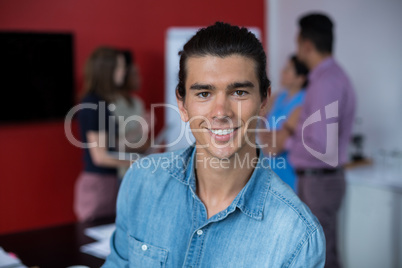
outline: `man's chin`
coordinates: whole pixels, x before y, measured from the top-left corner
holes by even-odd
[[[230,159],[234,157],[238,150],[238,148],[233,146],[229,146],[228,144],[228,146],[223,148],[219,148],[211,147],[210,150],[210,154],[219,159]]]
[[[203,153],[219,159],[227,159],[231,157],[237,150],[234,148],[233,144],[219,145],[220,146],[209,144],[205,144],[203,145],[197,142],[196,141],[196,145],[197,153]]]

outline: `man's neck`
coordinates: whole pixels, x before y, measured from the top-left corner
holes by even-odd
[[[235,153],[235,155],[228,159],[219,159],[215,157],[212,157],[204,151],[196,153],[196,166],[197,188],[197,194],[208,210],[208,218],[213,215],[229,206],[237,195],[246,184],[250,178],[255,167],[258,161],[257,153],[255,148],[250,148],[240,152]]]
[[[312,55],[308,63],[308,68],[309,66],[310,71],[314,69],[321,63],[325,60],[330,57],[332,57],[332,54],[328,53],[321,53],[317,52],[313,54]]]

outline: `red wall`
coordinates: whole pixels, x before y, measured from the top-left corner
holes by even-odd
[[[169,26],[205,26],[219,20],[245,26],[258,26],[264,34],[264,0],[247,1],[235,0],[209,0],[205,1],[181,0],[160,1],[152,0],[145,1],[125,0],[108,1],[104,0],[92,1],[84,0],[58,1],[48,0],[24,1],[2,0],[0,4],[0,30],[22,30],[27,31],[72,32],[75,36],[75,70],[77,94],[81,86],[84,61],[93,49],[100,45],[110,45],[131,49],[135,52],[142,76],[143,83],[140,94],[148,105],[164,101],[164,58],[165,32]],[[47,123],[0,127],[0,233],[17,231],[74,221],[75,217],[72,211],[73,187],[76,178],[81,168],[81,151],[70,144],[65,137],[62,122]],[[159,113],[159,124],[158,129],[163,121],[163,114]]]

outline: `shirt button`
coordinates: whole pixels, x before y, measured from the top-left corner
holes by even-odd
[[[147,245],[143,244],[145,245],[142,245],[141,249],[144,251],[146,251],[148,249]]]
[[[201,229],[197,231],[197,233],[200,237],[203,233],[203,232]]]

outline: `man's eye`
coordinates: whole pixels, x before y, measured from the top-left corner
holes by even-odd
[[[237,90],[233,93],[237,96],[244,96],[248,93],[246,91],[238,90]]]
[[[203,92],[199,93],[196,95],[202,98],[206,98],[210,96],[210,93],[208,92]]]

